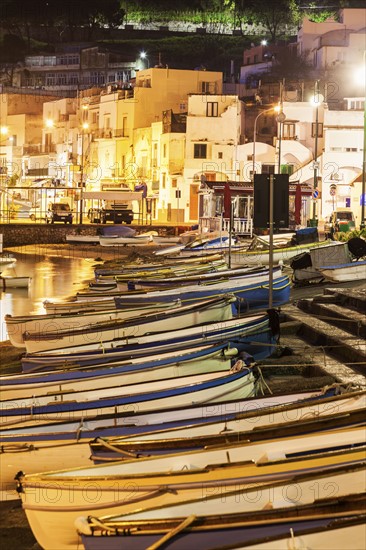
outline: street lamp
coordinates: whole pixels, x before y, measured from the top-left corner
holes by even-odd
[[[361,199],[361,211],[360,230],[363,230],[366,226],[365,214],[366,192],[366,186],[365,182],[366,178],[365,174],[366,172],[366,50],[364,50],[363,55],[363,67],[359,71],[359,78],[363,83],[365,89],[364,108],[363,133],[363,149],[362,172],[362,176]]]
[[[319,106],[323,103],[324,98],[319,92],[319,82],[318,79],[315,83],[314,95],[312,97],[310,101],[311,105],[315,107],[315,128],[314,157],[313,168],[314,172],[313,179],[313,207],[312,218],[314,226],[316,226],[316,212],[317,200],[315,194],[317,189],[318,167],[318,163],[317,159],[318,155],[318,140],[319,134],[318,130],[319,110]]]
[[[82,124],[81,133],[81,154],[80,175],[81,184],[80,193],[80,212],[79,223],[82,224],[83,222],[83,198],[84,176],[84,138],[85,130],[89,129],[89,125],[86,121]]]
[[[269,112],[273,111],[276,113],[280,113],[281,111],[281,107],[282,106],[278,105],[262,111],[256,116],[254,123],[253,138],[253,150],[252,161],[253,183],[254,181],[254,177],[256,172],[255,167],[255,152],[256,144],[257,122],[259,118],[259,117]]]
[[[144,60],[146,59],[147,64],[147,68],[151,67],[150,66],[149,63],[149,59],[146,52],[145,51],[141,51],[140,54],[140,59]]]

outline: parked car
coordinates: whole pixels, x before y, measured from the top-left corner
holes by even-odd
[[[46,215],[46,223],[63,222],[72,224],[73,220],[73,216],[72,212],[68,203],[50,203],[47,210]]]
[[[325,223],[324,230],[326,236],[333,237],[336,232],[346,232],[351,231],[355,229],[355,220],[353,212],[351,210],[343,209],[338,209],[332,213],[328,221]]]

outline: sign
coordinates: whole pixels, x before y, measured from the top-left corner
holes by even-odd
[[[336,184],[335,186],[334,184],[330,186],[330,194],[331,196],[335,196],[336,194],[337,189]]]
[[[313,194],[313,198],[315,199],[319,198],[319,192],[318,190],[314,190]]]

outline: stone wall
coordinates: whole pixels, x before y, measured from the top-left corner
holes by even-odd
[[[66,235],[89,235],[93,236],[98,234],[103,226],[102,225],[50,224],[23,224],[12,223],[10,224],[0,224],[0,234],[3,234],[3,248],[39,244],[57,244],[66,243]],[[177,235],[188,229],[188,226],[164,226],[159,224],[155,226],[146,226],[134,225],[130,226],[138,232],[157,231],[159,235]]]
[[[98,226],[55,224],[20,224],[12,223],[10,224],[0,224],[0,231],[3,235],[3,248],[26,245],[37,244],[58,244],[66,242],[66,235],[74,234],[89,235],[96,235]]]

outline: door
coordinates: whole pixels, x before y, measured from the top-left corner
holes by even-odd
[[[189,220],[198,222],[198,196],[199,198],[198,191],[199,185],[193,184],[190,187],[189,211]]]

